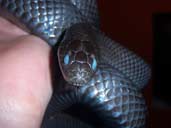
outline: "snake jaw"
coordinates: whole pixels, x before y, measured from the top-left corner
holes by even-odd
[[[90,66],[86,64],[82,64],[77,62],[78,63],[74,63],[67,67],[65,71],[64,71],[66,82],[67,80],[70,84],[71,83],[76,86],[81,86],[86,83],[90,80],[93,73],[92,72],[90,67],[88,67]]]

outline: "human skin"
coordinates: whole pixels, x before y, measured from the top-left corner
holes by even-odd
[[[51,96],[52,92],[51,78],[50,67],[50,52],[51,48],[47,43],[38,37],[29,34],[24,31],[1,17],[0,18],[0,127],[5,128],[40,128],[40,127],[44,113]]]

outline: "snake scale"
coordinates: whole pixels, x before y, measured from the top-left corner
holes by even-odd
[[[71,114],[70,108],[77,104],[86,106],[92,110],[92,112],[96,114],[98,119],[102,122],[103,126],[100,127],[111,128],[145,128],[147,108],[145,101],[141,91],[147,83],[150,77],[150,68],[140,57],[120,44],[107,37],[99,28],[99,20],[98,9],[96,0],[0,0],[0,15],[14,23],[29,33],[36,35],[45,40],[50,46],[57,46],[57,51],[58,61],[61,73],[59,82],[56,89],[54,89],[53,95],[46,112],[42,125],[43,128],[53,127],[66,128],[91,128],[96,127],[91,124]],[[90,117],[93,115],[87,115]]]

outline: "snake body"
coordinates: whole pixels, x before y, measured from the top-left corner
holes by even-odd
[[[53,124],[57,127],[65,128],[88,128],[92,126],[87,123],[68,114],[64,111],[66,110],[75,104],[83,104],[93,110],[104,123],[104,127],[133,128],[140,128],[145,127],[146,105],[141,90],[147,83],[150,77],[150,68],[143,60],[131,51],[124,47],[120,44],[112,40],[99,30],[99,18],[96,0],[0,0],[0,14],[26,31],[39,36],[52,46],[57,45],[59,46],[58,51],[58,56],[60,68],[63,76],[58,84],[58,88],[54,90],[54,93],[43,122],[42,127],[52,127],[51,124]],[[73,76],[77,79],[72,78]]]

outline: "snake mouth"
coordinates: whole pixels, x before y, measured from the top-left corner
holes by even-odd
[[[75,64],[72,65],[67,68],[67,70],[65,70],[65,80],[69,82],[67,83],[69,83],[75,86],[82,86],[88,82],[91,78],[93,73],[92,72],[91,70],[87,65],[75,63]]]

